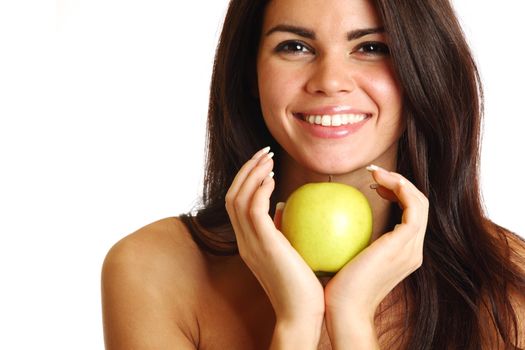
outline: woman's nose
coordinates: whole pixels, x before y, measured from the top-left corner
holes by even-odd
[[[326,56],[314,63],[313,64],[311,75],[306,87],[307,91],[312,94],[330,96],[335,96],[351,92],[355,89],[356,83],[354,79],[351,64],[343,58],[336,58]]]

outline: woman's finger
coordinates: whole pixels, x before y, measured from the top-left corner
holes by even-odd
[[[393,202],[398,202],[398,199],[394,192],[376,183],[373,183],[370,187],[371,189],[376,190],[377,193],[384,199]]]
[[[373,165],[366,168],[372,173],[372,175],[377,183],[381,186],[392,192],[400,203],[405,208],[409,201],[415,204],[421,204],[423,195],[414,185],[400,174],[388,171],[382,168]]]
[[[274,219],[273,219],[275,227],[279,230],[281,229],[282,215],[285,206],[285,202],[278,202],[276,205],[274,217]]]
[[[254,227],[255,234],[262,238],[261,233],[266,233],[275,231],[275,223],[269,215],[270,203],[270,198],[275,186],[275,182],[273,178],[273,172],[272,172],[264,178],[261,185],[255,191],[252,200],[249,214]]]
[[[242,245],[244,240],[242,236],[244,232],[238,218],[237,211],[235,208],[236,204],[239,200],[238,197],[239,191],[251,171],[255,168],[262,157],[267,156],[270,149],[269,147],[265,147],[254,154],[254,156],[243,165],[235,177],[225,197],[226,207],[232,226],[237,237],[238,243]]]
[[[256,192],[261,186],[266,178],[271,174],[271,170],[273,166],[272,156],[271,152],[265,156],[261,157],[256,166],[252,169],[239,189],[233,205],[233,209],[236,213],[237,218],[242,231],[250,232],[254,232],[253,221],[253,214],[250,212],[253,211],[253,198]],[[271,193],[269,190],[268,200]],[[271,179],[271,183],[273,183],[273,179]],[[266,212],[266,216],[268,216],[268,212]],[[266,204],[267,207],[270,204]],[[259,201],[259,206],[261,205]]]
[[[269,154],[270,147],[265,147],[254,154],[251,159],[246,162],[241,168],[238,172],[233,181],[226,195],[226,203],[230,202],[235,197],[239,190],[242,185],[249,174],[258,163],[262,157]]]
[[[420,227],[426,227],[426,220],[428,213],[428,201],[424,195],[409,181],[399,174],[391,172],[376,166],[372,166],[366,169],[371,171],[374,178],[378,183],[380,185],[394,194],[403,209],[401,225],[408,225],[420,232]],[[411,230],[403,230],[405,233]]]

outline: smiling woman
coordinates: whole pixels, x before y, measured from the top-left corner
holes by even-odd
[[[194,213],[155,222],[118,242],[108,253],[103,267],[103,300],[106,349],[180,348],[185,349],[348,349],[517,349],[525,346],[525,243],[517,236],[491,222],[483,212],[478,177],[482,92],[477,69],[448,0],[421,2],[335,0],[328,3],[312,0],[231,0],[216,54],[210,97],[207,137],[207,158],[202,204]],[[329,180],[355,186],[369,199],[374,218],[371,243],[332,277],[320,281],[280,232],[281,204],[301,185]]]
[[[401,90],[396,79],[388,52],[387,36],[372,4],[368,2],[341,2],[346,6],[300,6],[299,1],[284,4],[280,2],[270,2],[266,9],[257,59],[258,90],[263,117],[270,132],[289,157],[286,163],[295,163],[292,168],[303,174],[305,170],[319,174],[348,174],[373,162],[390,169],[395,168],[395,157],[398,140],[403,128],[401,116]],[[283,5],[302,9],[291,12],[283,12]]]

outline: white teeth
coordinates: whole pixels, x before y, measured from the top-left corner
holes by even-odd
[[[368,116],[365,114],[337,114],[333,115],[305,115],[304,120],[311,124],[326,126],[338,126],[357,123],[363,121]]]

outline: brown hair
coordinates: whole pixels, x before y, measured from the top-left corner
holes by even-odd
[[[376,0],[375,4],[389,38],[391,58],[404,93],[403,106],[407,127],[399,142],[397,171],[407,177],[428,197],[431,204],[422,266],[404,281],[405,298],[412,301],[401,340],[408,349],[467,349],[494,348],[517,349],[518,339],[517,317],[508,292],[525,290],[524,258],[513,248],[524,244],[520,238],[488,220],[483,211],[479,182],[480,134],[483,110],[483,95],[477,68],[449,1]],[[255,74],[255,61],[266,0],[231,0],[216,55],[211,86],[207,134],[207,159],[201,208],[193,215],[181,216],[201,249],[213,254],[228,255],[237,253],[235,238],[224,205],[225,194],[239,168],[257,150],[264,146],[279,147],[264,125],[259,102],[251,93]],[[495,330],[496,337],[486,337],[487,324]],[[393,208],[394,219],[399,220],[400,212]]]

